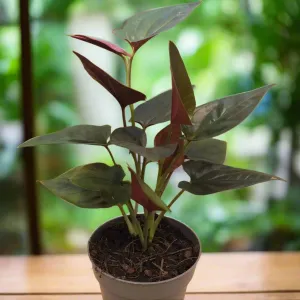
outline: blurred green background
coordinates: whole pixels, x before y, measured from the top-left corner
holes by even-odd
[[[180,49],[192,81],[196,86],[197,105],[225,96],[252,89],[270,83],[277,83],[250,118],[237,128],[221,137],[228,142],[227,165],[273,173],[286,179],[289,183],[269,183],[250,188],[202,197],[186,194],[174,205],[172,216],[190,225],[198,234],[202,242],[204,251],[285,250],[300,250],[300,173],[299,140],[300,104],[300,0],[286,1],[262,0],[204,0],[200,7],[187,19],[175,28],[156,37],[139,50],[134,62],[133,73],[133,86],[145,93],[149,98],[171,87],[168,56],[168,40],[173,40]],[[33,49],[35,110],[36,134],[41,135],[73,125],[86,123],[100,125],[109,123],[115,128],[122,125],[118,106],[108,93],[88,76],[72,53],[72,48],[81,53],[120,80],[124,80],[124,67],[121,59],[96,47],[71,40],[66,34],[85,34],[104,38],[128,47],[124,42],[115,38],[110,31],[135,12],[151,8],[189,2],[181,0],[108,0],[31,0],[31,22]],[[20,152],[16,147],[22,140],[19,67],[20,47],[20,32],[18,24],[18,0],[0,0],[0,254],[15,254],[28,253],[28,245]],[[45,253],[84,252],[88,237],[95,228],[110,218],[119,214],[115,208],[103,210],[84,210],[71,206],[57,198],[38,185],[43,248]],[[111,163],[104,149],[91,146],[42,146],[37,149],[38,179],[47,179],[57,176],[69,168],[85,163],[99,161]],[[177,182],[184,176],[182,170],[177,170],[164,196],[166,202],[177,192]],[[124,165],[130,158],[125,151],[113,149],[119,161],[123,160]],[[148,183],[153,184],[155,166],[151,166],[147,178]],[[157,126],[148,131],[149,141],[162,126]]]

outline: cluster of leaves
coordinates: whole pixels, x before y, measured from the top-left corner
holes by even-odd
[[[239,169],[223,165],[226,155],[226,142],[214,138],[238,125],[251,113],[271,87],[270,85],[244,93],[230,96],[197,107],[193,87],[183,61],[175,44],[170,42],[169,47],[172,89],[142,103],[134,109],[134,104],[147,98],[144,94],[131,88],[131,68],[133,59],[139,48],[156,35],[173,27],[188,16],[201,2],[190,3],[155,9],[139,13],[125,21],[120,29],[114,30],[117,35],[128,42],[132,49],[131,53],[114,44],[104,40],[83,35],[73,35],[72,37],[105,49],[120,56],[124,61],[127,73],[127,85],[119,82],[79,53],[74,52],[80,60],[88,74],[114,96],[120,105],[122,112],[124,126],[113,131],[109,125],[102,126],[82,125],[73,126],[54,133],[33,138],[23,143],[21,147],[37,146],[43,144],[55,144],[72,143],[103,146],[110,153],[114,166],[109,166],[102,163],[95,163],[74,168],[53,179],[40,182],[59,197],[82,208],[107,208],[115,205],[119,206],[131,233],[139,236],[145,248],[152,239],[160,220],[184,191],[199,195],[206,195],[231,189],[241,188],[262,182],[280,179],[274,176],[254,171]],[[167,205],[162,199],[163,193],[173,173],[180,165],[190,177],[190,182],[183,181],[179,183],[180,193]],[[125,173],[121,166],[117,164],[110,149],[112,144],[129,150],[135,163],[135,170],[129,168],[132,182],[124,181]],[[157,186],[153,191],[144,180],[147,165],[154,162],[158,163]],[[146,131],[149,126],[167,122],[169,124],[157,134],[152,148],[147,147],[147,138]],[[143,205],[146,221],[143,229],[136,217],[138,205]],[[126,125],[125,110],[129,105],[131,112],[131,126]],[[129,218],[123,209],[124,205],[128,207],[130,214]],[[155,219],[155,211],[161,211],[160,215]],[[136,201],[135,209],[130,201]]]

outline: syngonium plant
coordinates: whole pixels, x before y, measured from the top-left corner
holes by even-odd
[[[128,227],[130,234],[139,238],[145,250],[151,242],[160,222],[178,198],[185,192],[197,195],[207,195],[227,190],[241,188],[268,181],[281,179],[275,176],[255,171],[240,169],[224,165],[226,153],[226,142],[214,138],[228,131],[242,122],[257,106],[272,85],[268,85],[254,90],[216,100],[196,107],[194,91],[183,61],[177,48],[173,42],[169,42],[169,48],[172,89],[166,91],[134,108],[135,103],[146,100],[145,94],[131,88],[131,76],[132,62],[139,48],[158,34],[171,28],[186,18],[202,1],[149,10],[139,13],[125,21],[120,29],[115,30],[116,35],[129,43],[132,49],[130,53],[113,43],[100,39],[83,35],[72,35],[73,38],[92,44],[118,55],[123,59],[126,70],[126,84],[119,82],[79,53],[74,52],[80,60],[88,74],[114,96],[120,105],[124,126],[111,132],[111,126],[80,125],[69,127],[57,132],[33,138],[24,143],[19,147],[29,147],[44,144],[84,144],[104,147],[110,154],[113,166],[98,162],[76,167],[53,179],[39,181],[47,188],[56,195],[70,203],[83,208],[106,208],[118,206]],[[178,186],[180,190],[168,205],[161,199],[174,171],[181,166],[190,177],[190,181],[181,181]],[[124,181],[125,173],[122,167],[116,161],[110,148],[112,144],[128,149],[134,161],[135,169],[128,167],[132,182]],[[145,173],[149,163],[158,163],[157,183],[154,191],[145,181]],[[148,148],[146,130],[151,126],[166,122],[168,124],[154,137],[154,147]],[[137,216],[139,204],[144,208],[144,223]],[[125,111],[130,106],[131,118],[128,123]],[[125,212],[124,207],[128,207],[129,215]]]

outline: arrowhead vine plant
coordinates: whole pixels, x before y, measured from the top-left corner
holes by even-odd
[[[197,106],[193,87],[182,58],[174,42],[169,42],[170,71],[172,88],[148,100],[144,94],[131,87],[131,76],[132,64],[140,47],[145,46],[148,41],[164,31],[170,29],[183,20],[199,5],[201,1],[141,12],[125,21],[120,29],[114,30],[117,36],[130,44],[132,50],[129,52],[108,41],[84,35],[72,35],[71,37],[107,50],[119,56],[124,62],[126,73],[126,83],[119,82],[79,53],[74,52],[89,75],[115,97],[122,112],[123,126],[112,131],[110,126],[77,125],[47,135],[35,137],[23,143],[20,147],[29,147],[44,144],[76,144],[97,145],[107,150],[112,160],[111,165],[98,162],[76,167],[53,179],[40,182],[57,196],[77,206],[84,208],[106,208],[118,206],[128,227],[130,234],[139,238],[144,250],[150,245],[155,235],[158,226],[164,216],[183,193],[190,193],[201,196],[232,189],[247,187],[258,183],[281,179],[274,176],[255,171],[240,169],[224,165],[226,153],[226,142],[214,138],[232,129],[243,121],[256,107],[273,85],[269,85],[243,93],[230,96]],[[178,194],[168,203],[163,197],[164,192],[175,170],[181,166],[190,177],[190,181],[180,181]],[[134,163],[134,168],[128,167],[131,178],[130,182],[124,180],[125,172],[111,151],[111,144],[128,149]],[[147,166],[153,163],[158,164],[157,182],[154,190],[145,181]],[[147,127],[166,122],[165,127],[155,136],[154,147],[147,147]],[[138,207],[143,206],[143,217],[137,217]],[[131,117],[127,121],[125,110],[130,109]],[[126,206],[129,212],[127,216]]]

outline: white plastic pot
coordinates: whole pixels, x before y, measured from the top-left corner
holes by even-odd
[[[200,242],[194,231],[184,224],[174,219],[165,217],[172,226],[178,229],[190,240],[196,245],[198,244],[200,251],[197,260],[192,267],[182,274],[171,279],[159,282],[135,282],[119,279],[100,271],[90,254],[90,244],[95,242],[100,239],[103,231],[114,222],[119,221],[122,217],[118,217],[107,222],[98,228],[92,235],[89,241],[88,248],[90,260],[91,260],[94,274],[99,283],[102,294],[103,300],[183,300],[185,296],[187,286],[194,274],[195,268],[200,257],[201,253]]]

